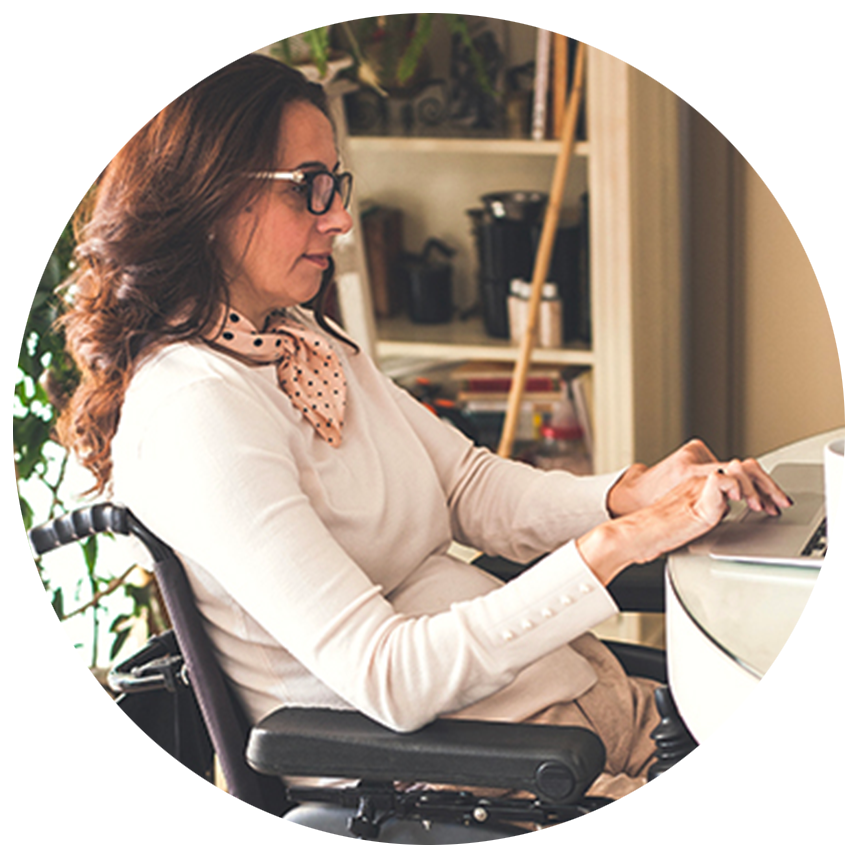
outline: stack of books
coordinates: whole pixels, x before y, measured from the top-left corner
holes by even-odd
[[[528,373],[517,426],[516,439],[517,446],[539,441],[541,424],[562,417],[565,410],[578,421],[585,436],[587,453],[592,453],[591,370],[584,368],[561,368],[553,366],[531,365]],[[512,382],[513,366],[509,363],[473,361],[463,364],[453,370],[450,377],[457,386],[456,403],[475,424],[481,437],[480,443],[495,449],[498,445],[505,416]]]

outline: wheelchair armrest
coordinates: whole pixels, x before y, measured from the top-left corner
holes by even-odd
[[[664,580],[666,556],[662,556],[654,561],[630,566],[615,577],[607,588],[622,612],[665,613]]]
[[[647,678],[666,684],[668,680],[666,657],[665,652],[655,647],[606,639],[603,644],[612,652],[628,675],[635,677]]]
[[[263,775],[341,777],[377,782],[405,781],[528,790],[544,801],[569,804],[578,801],[603,768],[606,750],[597,736],[584,728],[447,719],[439,719],[415,732],[401,734],[381,726],[358,712],[311,708],[283,708],[262,719],[250,732],[246,755],[248,764]]]

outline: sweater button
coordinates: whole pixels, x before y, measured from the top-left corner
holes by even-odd
[[[521,623],[521,628],[525,631],[529,630],[533,627],[533,623],[528,619],[524,619]]]
[[[551,618],[554,614],[554,613],[551,609],[547,607],[548,608],[544,608],[541,612],[542,617],[546,619]]]
[[[561,595],[560,601],[563,605],[568,606],[573,603],[573,598],[569,595]]]
[[[508,631],[503,632],[502,637],[504,641],[509,641],[513,639],[514,635],[511,631],[507,630]]]

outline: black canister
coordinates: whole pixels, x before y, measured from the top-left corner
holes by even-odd
[[[472,221],[478,257],[479,286],[485,329],[489,336],[506,339],[510,336],[507,309],[507,301],[510,281],[516,278],[531,280],[540,221],[548,200],[547,194],[537,192],[515,191],[487,194],[480,198],[485,207],[466,211]]]
[[[402,257],[401,267],[407,299],[408,312],[411,322],[425,324],[445,323],[451,320],[453,309],[452,285],[453,269],[449,261],[455,252],[440,240],[433,238],[428,240],[421,254],[405,253]],[[435,257],[436,254],[442,255],[442,260]]]

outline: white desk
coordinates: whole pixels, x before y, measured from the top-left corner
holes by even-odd
[[[817,569],[721,562],[691,553],[685,549],[669,556],[666,574],[666,621],[669,682],[680,713],[696,739],[702,742],[740,705],[774,661],[790,635],[807,601],[819,573]],[[824,444],[845,434],[841,429],[798,442],[764,456],[760,461],[768,472],[780,461],[822,462]]]

